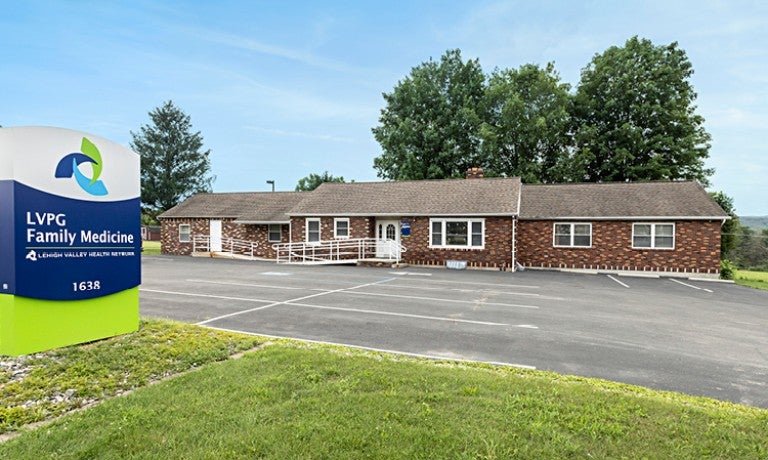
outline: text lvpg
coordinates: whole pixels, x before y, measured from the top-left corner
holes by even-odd
[[[78,242],[78,232],[70,231],[67,227],[66,215],[62,213],[38,212],[26,212],[28,227],[26,231],[26,237],[27,243],[46,244],[55,244],[73,246]],[[96,231],[87,229],[79,230],[79,243],[86,245],[113,244],[134,244],[134,235],[123,233],[119,231],[103,230]],[[37,227],[46,227],[45,231]]]

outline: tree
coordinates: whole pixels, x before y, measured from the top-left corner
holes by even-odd
[[[409,76],[397,84],[392,93],[383,94],[386,104],[379,119],[380,125],[372,129],[374,136],[381,146],[384,153],[374,159],[374,166],[380,178],[396,180],[462,177],[468,168],[479,165],[481,115],[478,113],[484,93],[484,74],[477,60],[463,61],[459,49],[447,51],[437,63],[431,59],[412,69]]]
[[[712,198],[731,218],[722,225],[721,234],[721,259],[731,259],[733,251],[736,247],[737,235],[740,225],[739,219],[734,206],[733,198],[720,191],[716,192],[709,192]]]
[[[149,113],[151,123],[141,127],[139,133],[131,132],[132,140],[129,146],[141,156],[142,211],[153,218],[159,214],[175,206],[188,196],[200,192],[210,192],[212,183],[216,178],[210,174],[210,150],[202,150],[203,138],[200,132],[192,132],[191,118],[169,100]]]
[[[294,191],[310,191],[315,189],[324,182],[344,183],[345,179],[341,176],[336,177],[332,175],[327,171],[325,171],[321,174],[316,174],[312,173],[305,177],[300,179]]]
[[[703,127],[704,119],[696,113],[696,107],[693,103],[697,96],[689,80],[694,71],[685,53],[675,42],[665,46],[655,46],[651,41],[634,36],[621,47],[613,46],[600,55],[595,55],[590,64],[583,69],[574,102],[573,115],[576,151],[574,180],[604,181],[674,180],[678,179],[697,180],[706,186],[713,170],[704,167],[704,162],[708,156],[710,136]]]
[[[553,63],[549,63],[544,69],[530,63],[515,70],[496,70],[490,77],[485,97],[485,108],[486,120],[482,128],[482,149],[489,175],[520,176],[525,183],[552,182],[562,182],[566,174],[569,142],[568,133],[570,118],[568,110],[570,102],[569,85],[561,83]]]

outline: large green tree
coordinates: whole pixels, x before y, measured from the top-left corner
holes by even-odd
[[[561,82],[552,62],[544,68],[528,64],[514,70],[497,70],[490,76],[485,95],[485,122],[482,129],[482,150],[488,172],[492,175],[519,176],[525,183],[558,182],[565,179],[567,167],[569,140],[568,134],[570,119],[568,110],[570,102],[569,85]]]
[[[573,179],[586,181],[696,180],[706,185],[713,170],[705,168],[704,163],[708,156],[710,136],[704,128],[704,120],[696,111],[695,100],[697,96],[690,82],[693,68],[685,52],[674,42],[668,45],[656,46],[649,40],[632,37],[622,46],[614,46],[594,57],[589,65],[583,69],[575,97],[573,111],[575,142],[575,159]]]
[[[408,76],[399,82],[392,92],[383,94],[386,104],[381,113],[378,126],[372,129],[374,136],[381,146],[384,153],[374,159],[374,166],[380,178],[398,180],[462,177],[468,168],[479,165],[480,157],[480,140],[479,133],[482,120],[479,112],[484,93],[484,83],[485,77],[477,60],[463,61],[460,50],[448,50],[438,62],[431,59],[413,68]]]
[[[323,183],[327,182],[344,183],[345,179],[341,176],[334,176],[327,171],[325,171],[321,174],[312,173],[305,177],[300,179],[294,191],[310,191],[315,189]]]
[[[720,191],[716,192],[709,192],[712,198],[731,218],[722,225],[721,232],[721,258],[726,259],[731,259],[737,243],[737,234],[739,231],[740,223],[734,204],[733,198]]]
[[[169,100],[149,113],[151,123],[142,126],[138,133],[131,131],[132,140],[130,144],[131,148],[139,154],[141,159],[141,186],[142,212],[154,218],[159,214],[178,204],[187,197],[197,192],[209,192],[214,178],[210,172],[210,150],[203,150],[203,137],[199,131],[193,133],[191,118]]]

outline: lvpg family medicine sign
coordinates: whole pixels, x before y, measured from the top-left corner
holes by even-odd
[[[140,283],[140,163],[138,155],[125,147],[86,133],[56,128],[19,127],[0,129],[0,354],[19,355],[98,339],[134,331],[138,328],[138,287]]]

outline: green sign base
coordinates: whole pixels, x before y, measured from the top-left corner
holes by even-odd
[[[0,355],[18,356],[105,338],[137,331],[139,324],[139,287],[106,296],[86,300],[66,301],[55,301],[35,299],[4,294],[0,294]]]

